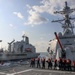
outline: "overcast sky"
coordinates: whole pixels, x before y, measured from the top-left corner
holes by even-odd
[[[2,40],[1,44],[0,42],[0,47],[2,47],[7,48],[8,44],[7,43],[12,41],[14,38],[17,42],[18,41],[22,40],[22,35],[24,34],[29,37],[29,39],[30,43],[36,47],[36,51],[39,52],[46,52],[47,50],[47,48],[49,44],[49,40],[50,40],[55,37],[54,34],[55,30],[58,34],[58,32],[62,32],[61,25],[57,23],[51,23],[51,21],[62,17],[58,15],[54,15],[53,11],[54,12],[56,10],[61,10],[64,6],[65,3],[63,2],[67,1],[69,6],[71,6],[71,8],[75,8],[75,0],[0,0],[0,40]]]

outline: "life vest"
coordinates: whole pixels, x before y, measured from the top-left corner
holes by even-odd
[[[3,63],[5,62],[1,61],[1,65],[5,64]]]
[[[48,59],[48,63],[49,62],[52,60]]]
[[[67,63],[70,63],[70,59],[67,59]]]
[[[42,61],[45,61],[45,58],[43,58]]]
[[[65,63],[66,63],[66,59],[63,59],[62,62]]]
[[[74,62],[73,60],[72,65],[75,66],[75,61]]]
[[[54,62],[57,62],[57,59],[54,59]]]
[[[33,58],[33,61],[35,61],[35,58]]]
[[[39,61],[40,59],[41,58],[36,59]]]
[[[36,59],[32,58],[32,62],[33,61]]]
[[[59,62],[63,59],[59,58],[58,61]]]

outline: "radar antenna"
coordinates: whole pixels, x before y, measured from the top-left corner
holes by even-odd
[[[56,13],[61,14],[65,17],[63,19],[59,20],[54,20],[51,22],[58,22],[62,24],[62,27],[64,30],[69,29],[72,31],[73,34],[74,32],[73,33],[74,24],[72,24],[71,20],[75,20],[75,18],[71,18],[70,15],[71,13],[75,11],[75,7],[74,9],[70,9],[70,8],[67,3],[68,2],[65,2],[65,6],[63,10],[62,11],[58,11],[54,12],[54,14],[58,14]]]
[[[65,2],[65,6],[67,7],[67,2]]]

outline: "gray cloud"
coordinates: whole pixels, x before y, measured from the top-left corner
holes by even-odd
[[[34,11],[31,9],[29,12],[28,22],[23,23],[26,25],[35,25],[45,23],[49,20],[41,16],[38,12]]]
[[[69,2],[68,3],[71,7],[75,7],[75,0],[62,0],[63,1],[59,0],[42,0],[41,3],[41,5],[39,6],[32,6],[33,10],[35,10],[37,12],[41,13],[45,12],[50,14],[54,14],[52,13],[56,10],[60,10],[64,7],[65,3],[65,1]]]

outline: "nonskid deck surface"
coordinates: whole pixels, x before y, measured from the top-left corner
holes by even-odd
[[[41,69],[42,70],[38,69],[22,69],[24,70],[19,69],[17,70],[14,69],[10,70],[6,72],[0,72],[0,75],[75,75],[75,73],[73,72],[60,71],[51,70],[47,70],[43,69],[45,70]],[[21,66],[21,68],[22,68],[22,67]]]
[[[28,64],[21,63],[23,64],[15,64],[11,66],[0,66],[0,75],[75,75],[75,72],[69,71],[65,71],[53,70],[47,69],[47,64],[45,69],[38,68],[34,67],[36,68],[32,68],[29,66],[29,62]]]

